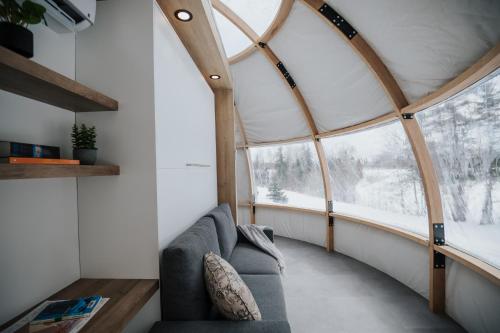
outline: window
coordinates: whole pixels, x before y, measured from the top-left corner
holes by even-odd
[[[227,6],[244,21],[260,36],[268,29],[278,12],[282,0],[221,0]]]
[[[250,149],[252,160],[254,175],[256,203],[262,203],[278,204],[298,207],[325,210],[324,188],[317,154],[313,142],[304,142],[275,146],[258,147]]]
[[[428,235],[428,224],[426,207],[422,184],[410,144],[399,121],[395,121],[384,125],[326,139],[323,142],[331,176],[330,178],[332,190],[333,206],[334,212],[343,213],[363,218],[374,220],[381,223],[394,226],[423,235]]]
[[[429,148],[438,177],[443,204],[446,242],[451,245],[499,268],[500,268],[500,91],[500,70],[497,70],[476,84],[447,100],[418,113],[417,117]]]
[[[214,10],[214,15],[217,27],[220,33],[222,41],[227,57],[231,57],[235,55],[244,50],[252,44],[251,40],[245,35],[231,22],[225,17],[216,10]]]

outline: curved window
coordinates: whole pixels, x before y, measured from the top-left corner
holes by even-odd
[[[445,237],[448,244],[477,257],[482,260],[500,268],[500,69],[448,100],[417,113],[417,118],[422,128],[438,176],[444,211],[445,229]]]
[[[267,203],[314,209],[325,210],[325,202],[322,178],[318,159],[313,142],[304,142],[282,145],[250,148],[254,174],[255,192],[255,199],[257,203]]]
[[[368,219],[417,233],[426,236],[428,232],[427,214],[422,184],[410,144],[399,121],[395,121],[388,124],[322,140],[331,175],[330,179],[332,189],[333,211]]]

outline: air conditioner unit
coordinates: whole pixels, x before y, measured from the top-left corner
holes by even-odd
[[[96,5],[96,0],[31,0],[47,8],[46,9],[46,14],[67,29],[75,32],[83,30],[92,25],[95,19]]]

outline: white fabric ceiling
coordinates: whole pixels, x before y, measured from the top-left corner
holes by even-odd
[[[255,52],[244,60],[231,66],[233,76],[236,105],[242,119],[249,142],[260,142],[273,141],[306,136],[310,134],[305,118],[289,89],[268,60],[259,52]]]
[[[500,0],[378,0],[328,0],[327,2],[351,23],[376,51],[397,80],[410,102],[435,90],[462,72],[500,41]]]
[[[329,4],[346,18],[377,52],[393,74],[410,102],[432,92],[462,72],[500,41],[500,0],[378,0],[327,0]],[[294,4],[289,16],[277,33],[268,43],[293,76],[309,107],[318,128],[322,132],[336,129],[362,122],[392,111],[391,105],[379,83],[361,59],[333,29],[312,10],[298,0]],[[257,51],[232,66],[235,82],[236,99],[248,137],[249,142],[261,142],[288,139],[310,134],[297,103],[273,66]],[[223,1],[260,34],[272,21],[268,13],[276,14],[275,10],[263,10],[260,24],[256,17],[255,12],[265,4],[261,1],[256,3],[247,0],[225,0]],[[229,32],[224,32],[224,20],[219,26],[225,44],[235,44],[231,46],[225,46],[228,54],[234,54],[250,41],[244,36],[244,41],[237,41],[243,34],[237,34],[233,31],[236,26],[229,26]],[[264,5],[277,8],[278,0],[273,1]]]
[[[220,0],[233,11],[253,29],[258,35],[262,35],[268,28],[271,24],[276,15],[282,0]]]
[[[295,1],[290,14],[279,32],[269,43],[271,47],[284,64],[294,79],[305,98],[318,128],[322,132],[344,127],[362,122],[392,111],[392,107],[382,88],[370,70],[361,59],[343,39],[328,25],[300,1]]]
[[[216,23],[218,29],[223,43],[225,52],[227,57],[231,57],[237,54],[253,44],[248,37],[241,32],[236,26],[225,17],[216,10],[214,10],[214,16]]]

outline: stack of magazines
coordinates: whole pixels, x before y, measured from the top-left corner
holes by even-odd
[[[72,300],[46,301],[4,331],[8,333],[19,332],[42,333],[75,333],[82,329],[85,324],[90,320],[109,299],[98,296],[92,296]]]

